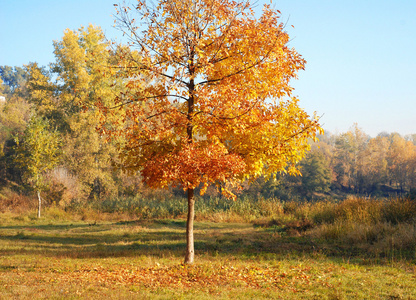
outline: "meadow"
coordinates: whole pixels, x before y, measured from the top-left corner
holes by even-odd
[[[386,199],[382,200],[351,198],[343,201],[297,202],[284,202],[274,199],[239,199],[235,202],[216,198],[198,200],[195,227],[196,262],[192,265],[182,265],[185,248],[185,223],[186,203],[182,198],[148,200],[139,198],[93,201],[86,205],[61,206],[52,204],[45,208],[41,219],[36,219],[36,211],[22,199],[15,199],[12,205],[1,207],[0,221],[0,299],[261,299],[416,299],[416,201],[407,199]]]

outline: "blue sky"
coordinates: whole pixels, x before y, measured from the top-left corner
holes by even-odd
[[[403,135],[416,133],[416,1],[412,0],[314,0],[273,0],[273,5],[282,12],[282,22],[288,22],[287,29],[292,39],[290,43],[307,61],[306,70],[299,73],[299,80],[292,82],[300,99],[300,105],[310,113],[316,111],[318,115],[323,115],[321,120],[325,129],[333,133],[345,132],[355,123],[367,133],[374,137],[381,132],[398,132]],[[66,28],[75,29],[89,24],[100,25],[110,39],[121,35],[113,26],[114,0],[73,0],[69,1],[43,0],[0,0],[0,65],[20,66],[35,61],[42,65],[47,65],[54,60],[52,41],[61,39]],[[258,1],[259,6],[270,1]]]

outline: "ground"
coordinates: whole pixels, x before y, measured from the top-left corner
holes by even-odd
[[[23,220],[15,223],[3,224],[0,230],[0,299],[147,299],[315,299],[416,299],[416,268],[413,261],[391,258],[371,258],[362,253],[350,252],[345,249],[337,250],[335,245],[320,244],[303,234],[282,234],[278,229],[257,227],[249,223],[228,223],[196,222],[195,229],[196,264],[190,266],[182,264],[185,247],[184,220],[129,221],[109,222],[82,222]]]

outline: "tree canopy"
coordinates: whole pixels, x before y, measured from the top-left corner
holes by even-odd
[[[104,114],[101,132],[113,136],[123,136],[126,142],[122,155],[124,165],[131,169],[140,171],[145,182],[152,187],[166,187],[170,185],[180,185],[188,194],[188,231],[192,230],[194,189],[202,185],[202,194],[210,183],[217,184],[227,197],[235,197],[228,187],[237,185],[245,180],[253,180],[263,175],[269,178],[278,172],[299,173],[297,164],[309,148],[308,138],[313,138],[320,129],[317,118],[311,118],[298,104],[298,99],[292,95],[290,80],[296,78],[298,71],[304,69],[305,61],[294,49],[288,46],[289,38],[279,18],[280,12],[265,4],[262,14],[257,17],[249,1],[239,2],[224,0],[175,0],[160,1],[155,5],[146,1],[139,1],[135,7],[117,7],[117,24],[130,40],[128,46],[133,50],[120,55],[117,75],[124,80],[126,89],[116,97],[113,108],[99,103]],[[107,121],[121,106],[126,110],[122,127],[111,126]],[[193,249],[188,249],[187,262],[193,262]]]
[[[125,78],[127,90],[116,98],[116,105],[126,107],[125,127],[117,129],[103,126],[103,132],[110,134],[124,134],[128,141],[123,154],[125,165],[141,170],[145,180],[150,186],[163,187],[172,184],[180,184],[185,189],[193,189],[201,184],[256,178],[264,174],[270,175],[284,170],[293,173],[297,173],[296,164],[308,149],[307,138],[314,138],[319,126],[317,120],[308,116],[298,105],[298,99],[292,96],[292,88],[289,84],[290,79],[296,78],[297,71],[304,68],[305,61],[295,50],[288,47],[289,37],[279,19],[279,13],[268,6],[264,7],[262,15],[257,19],[249,2],[239,3],[231,1],[160,1],[156,7],[148,6],[144,0],[131,10],[127,7],[118,8],[118,24],[130,38],[130,46],[139,52],[139,57],[122,56],[118,67],[123,71],[118,74]],[[110,115],[113,110],[106,107],[105,112]],[[136,19],[131,15],[131,11],[137,14]]]

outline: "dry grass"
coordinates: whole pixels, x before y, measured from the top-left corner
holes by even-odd
[[[413,264],[402,260],[378,261],[359,256],[352,258],[340,256],[327,256],[318,245],[305,235],[295,236],[276,234],[269,229],[254,227],[247,223],[225,223],[197,222],[195,228],[197,257],[195,266],[185,266],[181,264],[184,251],[184,220],[107,222],[99,222],[93,225],[87,222],[58,222],[44,220],[21,220],[0,228],[0,299],[220,299],[416,299],[416,291],[414,284],[416,270]]]
[[[321,203],[315,206],[315,211],[311,216],[316,226],[308,233],[313,239],[323,240],[328,243],[334,244],[338,245],[347,251],[350,249],[376,256],[389,257],[405,257],[411,259],[416,259],[416,202],[408,199],[376,200],[359,199],[356,198],[347,200],[338,204],[334,203]]]
[[[274,199],[251,199],[245,198],[232,201],[216,198],[209,199],[198,199],[196,205],[196,222],[208,221],[213,222],[244,223],[250,223],[257,227],[266,228],[274,235],[282,237],[300,237],[310,239],[318,248],[331,253],[362,253],[365,257],[380,258],[388,258],[397,257],[416,260],[416,201],[407,199],[398,199],[381,200],[358,198],[351,198],[341,202],[326,201],[318,202],[284,202]],[[43,219],[56,222],[69,220],[74,222],[83,221],[92,224],[99,222],[114,222],[120,220],[135,220],[184,219],[186,215],[186,201],[181,198],[168,198],[147,200],[140,198],[128,198],[126,199],[109,199],[100,202],[96,201],[64,207],[57,205],[45,205],[43,212]],[[32,199],[25,196],[17,195],[8,190],[3,190],[0,194],[3,198],[8,197],[1,208],[4,213],[0,216],[0,225],[17,222],[36,222],[36,209],[31,203]]]

